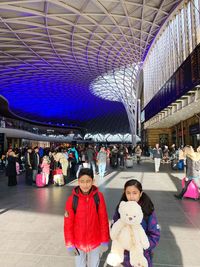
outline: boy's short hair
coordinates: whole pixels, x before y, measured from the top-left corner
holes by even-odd
[[[89,168],[82,168],[79,173],[78,178],[78,179],[84,175],[86,175],[92,178],[93,180],[94,177],[93,170]]]

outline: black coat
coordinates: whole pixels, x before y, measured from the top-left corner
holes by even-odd
[[[32,158],[32,169],[34,170],[38,170],[39,168],[39,163],[40,165],[39,159],[40,161],[39,156],[39,154],[34,152],[33,151]]]
[[[17,175],[16,168],[16,157],[10,156],[6,159],[8,160],[7,171],[7,175],[10,176],[15,176]]]

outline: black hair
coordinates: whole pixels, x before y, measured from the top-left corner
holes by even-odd
[[[135,179],[131,179],[126,182],[124,186],[124,191],[121,198],[119,203],[117,207],[117,210],[121,201],[128,201],[128,200],[125,193],[127,187],[131,186],[135,186],[142,194],[138,203],[141,207],[144,215],[144,219],[147,220],[150,215],[151,215],[154,210],[154,206],[150,198],[142,189],[142,185],[139,181]]]
[[[82,168],[79,173],[78,178],[78,179],[84,175],[86,175],[92,178],[93,180],[94,177],[93,170],[89,168]]]

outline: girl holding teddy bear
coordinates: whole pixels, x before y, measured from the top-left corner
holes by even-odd
[[[111,229],[113,225],[120,217],[119,211],[118,211],[121,201],[135,201],[141,206],[143,214],[142,226],[146,234],[150,244],[150,247],[144,251],[144,255],[147,260],[148,264],[148,267],[152,267],[152,251],[158,244],[160,237],[160,229],[157,220],[156,215],[154,210],[154,206],[151,200],[147,194],[142,190],[142,186],[140,182],[134,179],[130,179],[132,180],[127,181],[124,186],[124,191],[121,198],[119,203],[116,208],[114,216],[112,222],[111,227]],[[130,258],[129,251],[124,250],[124,260],[122,264],[125,267],[133,267],[130,263]]]

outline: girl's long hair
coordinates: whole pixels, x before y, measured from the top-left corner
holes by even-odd
[[[147,220],[148,220],[148,218],[152,213],[154,210],[154,206],[149,196],[144,192],[143,192],[141,183],[137,180],[135,179],[131,179],[126,182],[124,186],[124,191],[121,198],[119,203],[117,207],[117,210],[121,201],[128,201],[128,200],[125,193],[127,187],[131,186],[135,186],[142,194],[138,203],[141,207],[144,215],[144,219]]]

